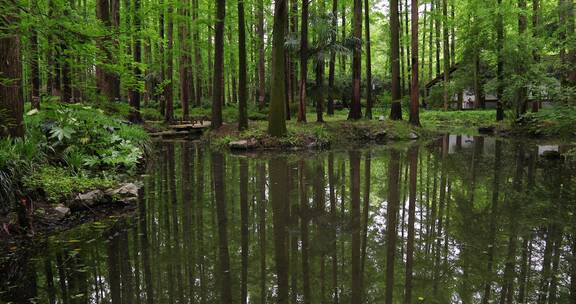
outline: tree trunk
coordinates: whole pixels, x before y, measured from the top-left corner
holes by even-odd
[[[362,117],[361,110],[361,44],[359,44],[354,46],[353,53],[352,80],[352,97],[351,106],[348,118],[350,120],[357,120]],[[362,38],[362,0],[354,0],[353,36],[360,42]]]
[[[285,117],[286,118],[285,108],[286,98],[286,83],[285,81],[286,73],[285,49],[284,45],[286,26],[288,20],[287,0],[276,0],[274,8],[273,46],[272,54],[271,97],[269,113],[268,128],[268,133],[273,136],[278,137],[284,137],[287,133]]]
[[[198,4],[198,0],[193,0],[193,16],[192,20],[194,28],[193,39],[194,49],[195,71],[196,88],[195,93],[195,104],[198,108],[202,105],[203,91],[202,65],[200,45],[200,38],[198,22],[198,13],[199,9]]]
[[[32,35],[30,39],[30,50],[31,54],[30,65],[30,70],[32,86],[31,95],[31,104],[33,108],[40,110],[40,91],[41,81],[39,67],[39,62],[38,39],[38,31],[34,28],[32,31]],[[34,0],[32,5],[37,6],[37,2]],[[37,8],[33,7],[32,9],[34,10]]]
[[[365,26],[365,35],[366,57],[366,110],[365,117],[368,119],[372,119],[372,110],[373,106],[372,93],[372,79],[371,56],[371,51],[370,28],[370,11],[369,0],[364,0]]]
[[[497,111],[496,120],[501,122],[504,118],[504,111],[502,99],[503,98],[504,82],[504,56],[503,52],[504,46],[504,23],[503,16],[501,12],[502,6],[502,0],[498,0],[498,10],[496,18],[497,45],[497,77],[498,81],[497,88]]]
[[[390,26],[391,40],[390,53],[391,59],[390,61],[391,65],[392,85],[391,92],[392,102],[390,116],[390,120],[401,120],[402,118],[401,100],[400,79],[400,73],[399,40],[399,23],[398,0],[390,0]]]
[[[335,81],[335,75],[336,53],[332,51],[330,55],[329,72],[329,86],[330,94],[328,94],[327,109],[327,114],[330,116],[334,114],[334,100],[333,96]],[[336,41],[337,37],[338,15],[338,0],[332,0],[332,28],[333,26],[332,40]]]
[[[211,129],[217,129],[221,127],[223,123],[222,118],[222,109],[224,94],[224,25],[226,0],[217,0],[215,34],[215,45],[214,66],[212,106],[212,114]]]
[[[22,88],[22,70],[20,48],[20,38],[14,33],[5,33],[0,36],[0,75],[2,75],[2,82],[0,85],[0,117],[3,125],[7,123],[7,132],[0,130],[0,137],[8,136],[17,137],[24,137],[24,131],[23,117],[24,107],[24,98]],[[16,21],[11,11],[9,15],[4,15],[0,21],[0,26],[4,28],[12,26]]]
[[[137,64],[142,62],[141,49],[141,39],[140,35],[141,27],[141,19],[140,0],[134,0],[134,29],[136,33],[134,39],[134,60]],[[140,112],[140,108],[141,96],[140,92],[138,88],[132,88],[130,91],[130,96],[129,101],[131,108],[130,116],[129,118],[131,122],[136,123],[140,123],[143,121]],[[142,79],[142,73],[139,67],[137,65],[133,72],[136,80],[141,81]]]
[[[418,7],[418,0],[412,0],[411,5],[411,22],[412,26],[411,30],[412,64],[411,96],[410,116],[409,120],[410,124],[416,126],[420,126],[419,113],[419,109],[420,105],[419,100],[419,67],[418,60],[419,62],[418,54],[419,56],[418,35],[418,22],[419,16]]]
[[[325,71],[324,63],[323,59],[316,62],[316,91],[317,89],[316,96],[316,111],[317,117],[316,121],[320,123],[324,122],[323,118],[324,96],[324,69]]]
[[[246,46],[245,21],[244,4],[244,0],[238,0],[238,28],[239,50],[239,90],[238,94],[239,108],[239,118],[238,127],[239,131],[242,131],[248,129],[248,121],[247,98],[247,63]]]
[[[264,24],[264,4],[263,0],[259,0],[257,10],[257,21],[258,43],[258,64],[257,68],[258,72],[258,106],[261,111],[265,106],[266,95],[265,88],[265,57]]]
[[[442,0],[443,18],[443,41],[444,79],[443,87],[444,91],[444,109],[446,112],[449,108],[450,97],[449,94],[450,67],[450,59],[449,36],[449,27],[447,23],[448,19],[447,0]]]
[[[179,30],[178,30],[180,46],[179,74],[180,78],[180,100],[182,108],[182,120],[187,121],[190,119],[189,114],[189,106],[194,96],[192,91],[194,86],[192,76],[190,55],[189,28],[189,12],[188,7],[189,5],[188,0],[183,0],[178,9],[180,18],[179,23]]]
[[[166,0],[170,2],[168,2],[167,16],[168,20],[167,29],[168,42],[167,53],[167,71],[166,69],[167,77],[167,84],[165,88],[165,100],[166,104],[165,109],[165,114],[164,118],[165,122],[171,122],[174,120],[173,93],[174,82],[173,75],[173,24],[173,0]]]
[[[302,1],[301,23],[300,48],[300,87],[299,85],[300,92],[299,101],[298,122],[306,122],[306,86],[307,78],[308,42],[308,17],[309,1]]]

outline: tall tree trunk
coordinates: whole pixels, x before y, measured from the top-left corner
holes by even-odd
[[[40,110],[40,91],[41,81],[39,67],[39,61],[38,38],[38,31],[34,27],[32,30],[32,34],[30,38],[30,50],[31,54],[30,65],[31,82],[32,86],[31,95],[31,104],[33,108]],[[32,10],[35,12],[37,4],[37,1],[33,1],[32,6],[33,4]]]
[[[217,129],[221,127],[223,123],[222,116],[222,110],[224,95],[224,25],[226,0],[217,0],[215,34],[215,45],[214,66],[212,106],[212,114],[211,129]]]
[[[362,117],[361,110],[361,44],[354,45],[353,54],[352,79],[352,99],[348,119],[351,120],[357,120]],[[362,38],[362,0],[354,0],[353,36],[360,42]]]
[[[390,30],[391,36],[390,57],[392,81],[391,87],[392,102],[390,115],[390,119],[395,120],[401,120],[402,118],[401,100],[400,77],[400,66],[399,47],[400,49],[399,32],[400,28],[399,23],[398,0],[390,0]]]
[[[165,88],[165,100],[166,104],[165,109],[165,114],[164,118],[165,122],[172,122],[174,119],[174,110],[173,103],[174,105],[173,89],[174,85],[173,72],[173,27],[173,0],[168,0],[167,19],[167,34],[168,38],[167,55],[167,65],[166,76],[167,84]]]
[[[142,62],[141,49],[141,38],[140,34],[141,28],[141,23],[142,13],[140,9],[140,0],[134,0],[134,28],[135,32],[134,43],[134,60],[137,64]],[[130,116],[130,121],[134,123],[142,123],[142,118],[140,114],[140,108],[141,96],[140,92],[138,88],[131,88],[130,93],[129,102],[131,107]],[[138,81],[142,81],[142,73],[139,67],[136,66],[133,72],[135,77]]]
[[[533,37],[538,40],[540,29],[540,0],[533,0],[532,3],[533,12],[532,17],[532,27]],[[539,112],[539,94],[536,94],[536,98],[532,102],[532,112]],[[534,49],[533,54],[534,60],[536,64],[540,64],[540,53],[537,45]]]
[[[185,0],[179,5],[178,12],[180,17],[178,30],[180,46],[179,72],[180,80],[180,100],[182,108],[182,120],[187,121],[190,119],[189,114],[189,106],[194,96],[192,91],[194,86],[192,76],[190,55],[189,20],[189,0]]]
[[[444,109],[446,112],[449,108],[449,91],[450,69],[450,57],[449,34],[448,17],[447,0],[442,0],[443,20],[443,49],[444,77],[443,88],[444,94],[443,98],[444,102]]]
[[[411,31],[412,65],[411,95],[410,117],[409,120],[410,124],[416,126],[420,126],[419,113],[419,109],[420,105],[419,100],[419,68],[418,59],[419,52],[418,39],[419,31],[418,27],[419,25],[418,21],[419,17],[418,4],[418,0],[412,0],[411,5],[411,22],[412,26]]]
[[[22,88],[22,70],[20,48],[20,38],[14,33],[3,33],[0,37],[0,73],[2,76],[2,81],[0,84],[0,118],[2,118],[2,124],[7,124],[8,128],[6,133],[0,129],[0,137],[8,136],[17,137],[24,137],[23,113],[24,109],[24,98]],[[13,26],[16,21],[14,15],[17,12],[10,12],[0,19],[0,27],[7,28]]]
[[[526,4],[526,0],[518,0],[518,7],[519,11],[518,20],[518,29],[520,37],[520,49],[525,49],[524,38],[525,32],[527,28]],[[526,113],[527,107],[527,100],[528,94],[526,86],[522,85],[518,90],[517,96],[516,109],[516,118],[518,118]],[[520,65],[518,68],[519,75],[525,75],[525,70],[524,65]]]
[[[306,92],[307,88],[306,86],[308,70],[307,68],[308,52],[308,29],[309,1],[302,1],[301,23],[300,48],[300,83],[299,88],[300,92],[299,101],[298,122],[307,122],[306,113]]]
[[[365,117],[372,120],[372,110],[373,106],[372,93],[372,76],[371,59],[370,24],[370,11],[369,0],[364,0],[365,26],[365,35],[366,57],[366,110]]]
[[[264,4],[263,0],[258,0],[257,11],[257,21],[258,43],[258,64],[257,68],[258,72],[258,106],[261,111],[265,106],[266,95],[265,88],[265,57],[264,24]]]
[[[406,77],[408,84],[406,92],[407,91],[411,88],[411,71],[412,67],[411,62],[411,53],[410,46],[411,44],[409,39],[410,31],[409,17],[410,13],[409,14],[408,0],[405,0],[404,4],[405,8],[404,17],[404,31],[405,39],[403,40],[403,44],[406,45]]]
[[[315,96],[316,98],[315,102],[316,104],[316,111],[317,117],[316,121],[320,123],[324,122],[323,118],[324,96],[324,69],[325,71],[324,63],[324,59],[317,61],[315,70],[316,72],[316,87],[317,91]]]
[[[502,0],[498,0],[497,14],[496,19],[497,45],[497,77],[498,81],[497,88],[497,111],[496,120],[501,122],[504,118],[504,111],[502,97],[503,99],[504,81],[504,41],[504,23],[503,16],[501,12],[502,8]]]
[[[327,109],[327,114],[330,116],[334,114],[334,100],[333,96],[335,81],[336,52],[331,52],[330,56],[329,71],[329,86],[330,94],[328,94]],[[333,29],[332,36],[332,40],[335,42],[337,38],[338,14],[338,0],[332,0],[332,25]]]
[[[198,21],[198,15],[199,9],[198,2],[199,0],[193,0],[193,16],[192,20],[194,28],[193,38],[194,50],[195,72],[196,87],[195,94],[195,104],[198,108],[202,105],[203,91],[202,65],[201,51],[200,46],[200,37]]]
[[[272,53],[271,84],[271,97],[268,124],[268,133],[273,136],[278,137],[283,137],[287,133],[285,117],[286,118],[285,108],[286,98],[286,83],[285,81],[286,73],[285,49],[284,45],[286,26],[288,19],[287,0],[276,0],[274,7],[273,47]]]
[[[238,0],[238,28],[239,50],[239,90],[238,94],[239,100],[239,116],[238,129],[241,131],[248,129],[248,121],[247,98],[247,63],[246,46],[245,21],[244,4],[244,0]]]

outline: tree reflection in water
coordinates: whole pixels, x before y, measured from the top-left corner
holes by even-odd
[[[207,151],[195,143],[159,143],[155,159],[149,165],[135,213],[89,224],[46,238],[40,245],[1,255],[0,301],[54,303],[379,303],[574,303],[576,299],[576,219],[576,163],[560,159],[548,160],[540,156],[536,146],[481,137],[447,136],[429,145],[400,148],[374,147],[354,150],[252,157]]]

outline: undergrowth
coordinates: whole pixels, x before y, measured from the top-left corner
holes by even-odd
[[[148,135],[141,127],[132,125],[122,118],[121,114],[128,111],[109,105],[108,112],[81,104],[64,104],[45,102],[40,111],[32,110],[25,115],[26,135],[23,139],[0,138],[0,211],[7,211],[10,207],[9,202],[13,202],[31,190],[43,189],[50,201],[58,201],[73,192],[100,186],[110,186],[111,177],[116,172],[134,172],[144,156],[147,152],[149,139]]]

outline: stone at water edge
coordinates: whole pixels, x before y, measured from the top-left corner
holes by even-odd
[[[114,198],[118,198],[123,201],[126,202],[134,200],[138,198],[138,193],[141,187],[133,183],[128,183],[124,184],[120,187],[116,189],[111,189],[107,191],[106,190],[106,194],[111,196]]]
[[[385,117],[381,115],[380,117],[379,115],[379,121],[384,121],[385,119]]]
[[[55,217],[59,220],[61,220],[70,214],[70,208],[64,206],[64,205],[58,204],[60,205],[56,205],[53,209]]]
[[[105,195],[105,193],[101,190],[93,190],[86,193],[80,194],[77,195],[73,201],[70,207],[75,206],[82,205],[90,207],[91,206],[100,202],[104,199]]]
[[[413,132],[411,132],[408,137],[410,138],[408,139],[415,140],[419,138],[418,134],[417,134]]]
[[[256,148],[258,142],[254,139],[250,139],[248,140],[243,140],[233,141],[228,144],[229,148],[233,150],[245,150],[252,149]]]

